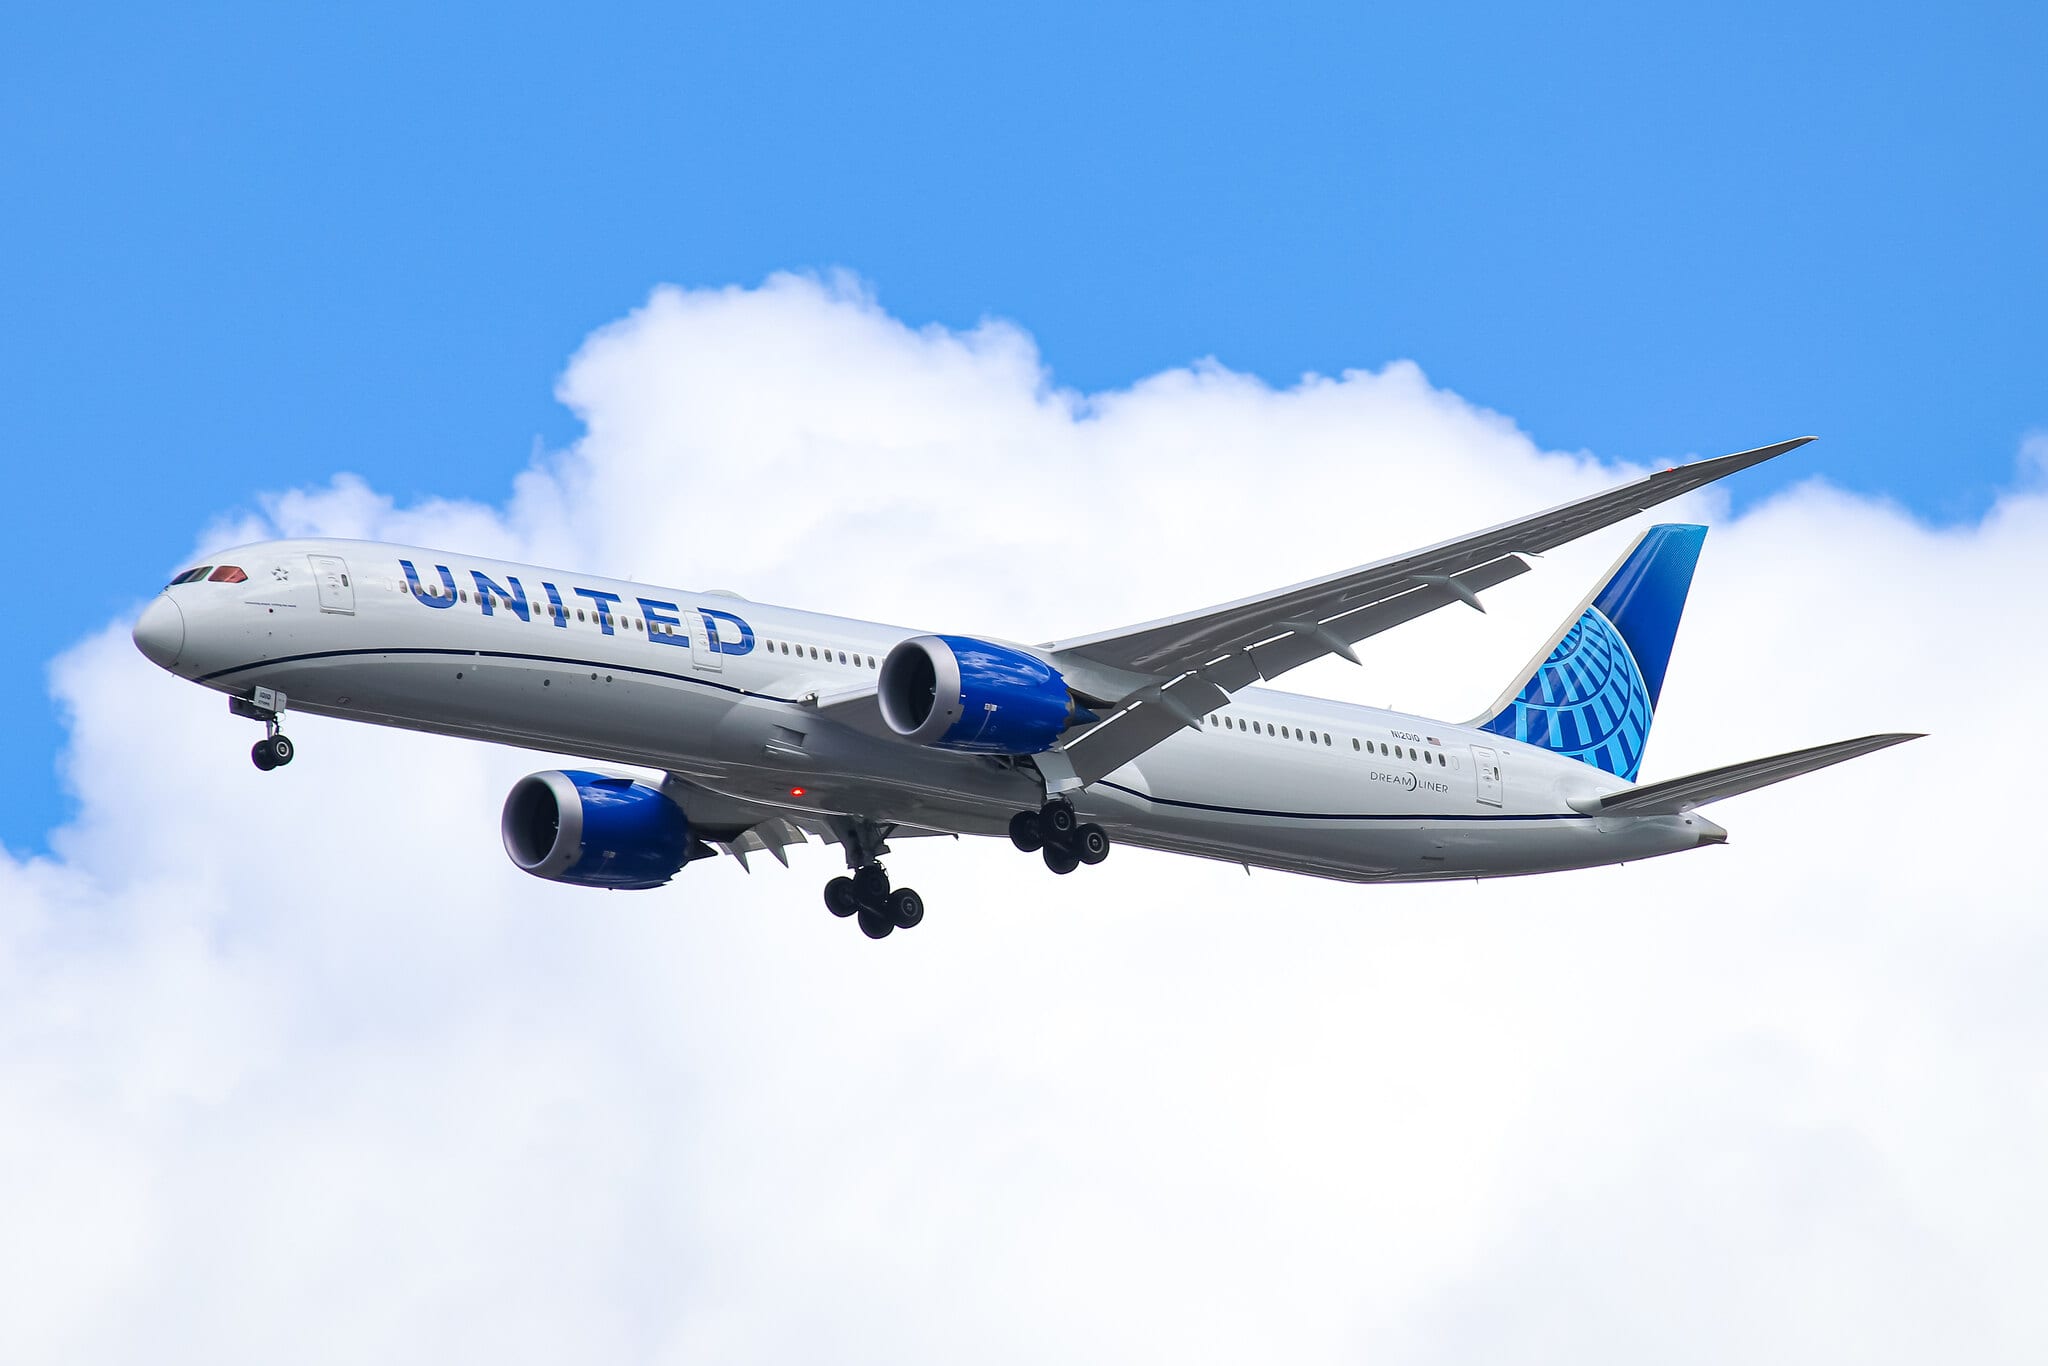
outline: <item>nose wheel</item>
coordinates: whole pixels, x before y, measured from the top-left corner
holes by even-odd
[[[1099,825],[1081,822],[1070,801],[1061,796],[1050,801],[1037,811],[1018,812],[1010,821],[1009,834],[1014,846],[1024,853],[1039,852],[1048,868],[1056,874],[1065,875],[1084,865],[1098,865],[1108,857],[1111,841]]]
[[[293,741],[278,732],[256,742],[251,751],[252,761],[258,769],[267,772],[291,762],[295,752]]]
[[[295,754],[294,743],[281,733],[281,718],[285,711],[286,699],[284,692],[259,686],[248,699],[233,695],[227,700],[232,715],[262,722],[266,735],[251,748],[251,760],[258,769],[267,772],[291,762]]]

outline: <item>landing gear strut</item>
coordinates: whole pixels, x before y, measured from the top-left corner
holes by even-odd
[[[1040,810],[1019,812],[1010,820],[1009,835],[1016,848],[1025,853],[1040,852],[1047,867],[1056,874],[1065,875],[1082,865],[1099,865],[1108,855],[1111,841],[1099,825],[1080,822],[1072,803],[1063,796],[1050,799]]]
[[[878,856],[886,851],[887,829],[871,821],[851,821],[841,834],[851,875],[833,878],[824,889],[826,907],[835,917],[856,917],[862,931],[873,940],[886,937],[895,930],[915,928],[924,918],[924,904],[919,893],[909,888],[892,889],[889,877]]]

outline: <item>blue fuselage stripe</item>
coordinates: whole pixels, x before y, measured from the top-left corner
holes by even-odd
[[[251,670],[310,661],[355,657],[404,655],[514,660],[565,665],[611,673],[629,673],[679,682],[775,702],[794,704],[796,700],[753,691],[730,684],[694,676],[638,666],[584,658],[489,650],[467,650],[438,647],[385,647],[311,652],[249,662],[214,671],[193,680],[202,684]]]
[[[1503,814],[1339,813],[1311,813],[1231,806],[1154,796],[1113,782],[1103,781],[1096,785],[1121,792],[1153,805],[1217,813],[1294,820],[1323,821],[1428,823],[1446,821],[1481,822],[1518,822],[1592,819],[1580,813],[1563,813],[1520,815]]]

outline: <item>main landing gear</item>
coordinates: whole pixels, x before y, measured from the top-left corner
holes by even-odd
[[[286,694],[269,688],[256,688],[251,699],[230,696],[229,708],[234,715],[263,722],[266,735],[252,747],[251,758],[257,769],[267,772],[291,762],[295,754],[295,747],[292,741],[281,733],[281,719],[286,707]]]
[[[1038,810],[1018,812],[1010,821],[1009,835],[1016,848],[1025,853],[1040,852],[1047,867],[1056,874],[1065,875],[1084,865],[1099,865],[1108,855],[1111,841],[1099,825],[1080,822],[1072,803],[1064,797],[1055,797]]]
[[[828,909],[837,917],[856,917],[862,931],[872,939],[882,939],[897,929],[913,929],[924,918],[924,904],[920,895],[910,888],[892,889],[888,875],[878,858],[886,849],[886,830],[870,821],[853,822],[841,835],[852,875],[834,878],[825,887],[824,898]]]

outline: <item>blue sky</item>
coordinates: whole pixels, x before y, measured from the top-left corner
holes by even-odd
[[[5,382],[8,524],[0,566],[25,592],[0,692],[8,717],[0,841],[35,849],[65,810],[52,767],[61,737],[42,666],[62,647],[153,590],[212,516],[349,469],[391,494],[500,498],[535,446],[577,435],[551,385],[579,340],[663,283],[751,285],[775,269],[853,269],[898,317],[957,325],[1000,314],[1032,332],[1060,384],[1100,390],[1206,355],[1276,382],[1412,357],[1439,383],[1510,416],[1546,445],[1635,460],[1705,454],[1813,431],[1825,442],[1735,491],[1750,500],[1809,473],[1891,496],[1935,522],[1974,517],[2009,480],[2021,437],[2048,424],[2048,127],[2037,92],[2048,17],[2038,6],[1987,6],[1947,15],[1908,7],[1719,5],[1676,16],[1626,5],[1413,7],[671,6],[654,9],[364,6],[323,14],[228,6],[8,10],[0,22],[0,372]],[[1333,567],[1373,548],[1332,546]]]

